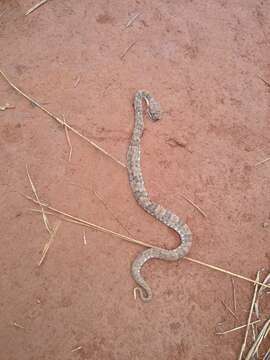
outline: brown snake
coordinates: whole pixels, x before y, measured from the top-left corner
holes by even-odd
[[[140,158],[140,144],[143,133],[144,126],[143,119],[143,100],[145,100],[148,107],[150,117],[154,122],[160,118],[160,110],[159,105],[148,92],[141,90],[136,93],[134,101],[135,120],[135,124],[127,155],[127,165],[129,178],[129,182],[136,200],[143,209],[158,220],[177,232],[180,237],[181,241],[180,245],[174,249],[170,250],[155,248],[150,248],[139,254],[133,262],[131,272],[135,281],[139,286],[138,290],[142,301],[150,301],[152,297],[152,292],[150,287],[141,275],[141,269],[145,262],[154,258],[170,261],[175,261],[186,255],[191,247],[192,239],[192,235],[188,226],[177,216],[170,211],[155,203],[150,199],[145,187],[141,169]]]

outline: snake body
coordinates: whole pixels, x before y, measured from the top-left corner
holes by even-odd
[[[140,206],[147,212],[155,218],[177,232],[181,240],[180,245],[174,249],[170,250],[155,248],[149,248],[138,255],[132,264],[131,273],[135,281],[139,286],[138,290],[143,301],[150,301],[152,298],[152,292],[150,287],[141,274],[141,268],[147,261],[154,258],[169,261],[175,261],[186,255],[191,247],[192,239],[192,234],[187,224],[181,219],[170,211],[164,208],[150,199],[145,187],[141,169],[140,158],[140,144],[143,133],[144,126],[143,119],[143,101],[144,99],[148,107],[150,117],[154,122],[160,118],[160,109],[159,105],[151,95],[145,91],[141,90],[136,93],[134,100],[135,124],[127,155],[127,165],[129,178],[129,182],[135,198]]]

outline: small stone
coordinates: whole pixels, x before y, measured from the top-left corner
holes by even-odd
[[[265,228],[269,226],[269,223],[268,222],[264,222],[262,225],[264,229]]]

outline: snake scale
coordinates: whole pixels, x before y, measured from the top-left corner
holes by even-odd
[[[186,255],[191,247],[192,239],[192,234],[187,224],[177,216],[170,211],[164,208],[150,199],[145,187],[141,169],[140,158],[141,148],[140,144],[144,129],[143,116],[143,99],[146,103],[150,117],[154,122],[160,119],[160,109],[159,105],[151,95],[145,91],[141,90],[135,93],[134,101],[135,123],[131,140],[129,146],[127,156],[127,163],[129,182],[135,198],[139,205],[148,213],[161,222],[177,232],[181,240],[180,245],[174,249],[170,250],[155,248],[149,248],[138,255],[132,264],[131,272],[135,282],[139,285],[138,290],[142,301],[150,301],[152,298],[152,292],[150,287],[141,274],[141,268],[147,261],[154,258],[169,261],[174,261],[178,260]]]

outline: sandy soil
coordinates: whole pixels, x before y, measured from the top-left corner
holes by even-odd
[[[270,92],[258,76],[270,81],[270,3],[266,1],[186,1],[131,1],[50,1],[28,16],[23,15],[36,1],[0,1],[0,68],[22,89],[58,116],[65,115],[66,121],[124,163],[133,123],[132,99],[137,89],[144,88],[152,92],[160,102],[164,112],[162,121],[154,124],[147,120],[143,141],[143,170],[148,191],[154,199],[183,217],[192,229],[194,241],[190,256],[252,278],[260,267],[269,268],[269,227],[262,227],[263,223],[270,222],[270,162],[255,168],[257,162],[269,156],[269,140]],[[19,194],[32,194],[26,172],[26,163],[41,199],[60,209],[116,231],[168,249],[178,244],[177,236],[149,216],[136,204],[129,187],[126,170],[96,150],[74,134],[70,133],[73,150],[72,159],[68,161],[69,150],[63,128],[52,119],[15,92],[2,78],[0,84],[0,107],[8,103],[17,107],[0,112],[1,261],[1,316],[0,327],[1,359],[10,360],[163,359],[236,359],[243,339],[242,330],[222,337],[215,334],[219,322],[225,321],[218,331],[245,324],[253,286],[244,281],[235,280],[238,321],[223,307],[221,300],[233,309],[231,277],[185,261],[170,263],[153,261],[145,266],[144,273],[152,287],[154,296],[151,303],[144,304],[133,298],[134,283],[130,275],[130,267],[133,259],[143,248],[102,233],[86,229],[86,246],[83,240],[83,227],[63,222],[42,266],[37,265],[48,236],[40,215],[28,212],[33,205]],[[207,213],[206,219],[180,195],[188,196]],[[130,27],[124,27],[137,13],[141,13]],[[95,196],[94,190],[104,199],[106,206]],[[121,58],[126,49],[135,42],[134,46]],[[50,217],[51,224],[55,225],[57,218]]]

